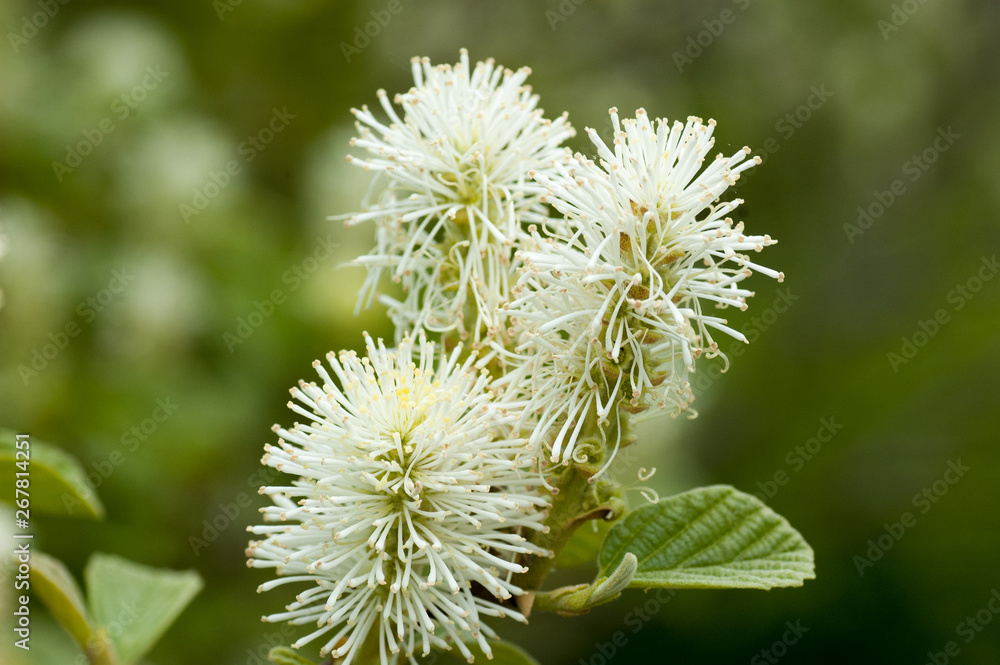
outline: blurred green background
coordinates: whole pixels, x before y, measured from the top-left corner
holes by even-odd
[[[750,309],[729,319],[753,338],[724,375],[700,370],[696,420],[651,420],[622,480],[637,489],[636,467],[658,467],[651,485],[663,495],[703,484],[726,483],[761,495],[803,533],[816,550],[818,578],[801,589],[768,592],[679,592],[664,604],[636,591],[580,620],[537,615],[530,626],[505,630],[547,665],[628,663],[924,663],[954,640],[961,663],[1000,662],[1000,619],[985,608],[1000,583],[1000,456],[997,452],[1000,286],[990,262],[1000,246],[1000,113],[1000,3],[993,1],[710,1],[499,0],[486,2],[402,1],[385,26],[372,23],[390,3],[266,0],[70,2],[6,0],[0,6],[0,224],[10,243],[0,267],[0,423],[64,446],[85,464],[109,512],[103,523],[38,518],[36,544],[80,571],[90,551],[112,552],[149,565],[198,569],[207,587],[146,660],[159,665],[248,664],[280,627],[258,622],[285,602],[281,592],[254,593],[264,574],[244,567],[245,526],[257,518],[260,455],[274,422],[291,423],[286,392],[327,350],[361,346],[361,330],[392,336],[381,309],[352,316],[362,271],[338,266],[370,247],[371,228],[346,229],[325,217],[356,210],[367,179],[343,161],[353,129],[349,107],[375,103],[375,89],[407,90],[412,54],[453,63],[461,46],[513,68],[525,65],[550,117],[568,109],[574,126],[607,129],[607,108],[646,108],[652,116],[716,118],[718,150],[729,153],[746,144],[766,159],[736,187],[748,229],[780,239],[760,260],[786,272],[784,285],[756,276]],[[73,657],[71,642],[37,613],[32,665],[63,665]],[[916,520],[898,539],[886,532],[905,512]],[[870,567],[858,562],[881,536],[885,551]],[[959,462],[970,469],[959,478],[945,472]],[[573,147],[590,152],[581,130]],[[590,570],[563,576],[586,582]]]

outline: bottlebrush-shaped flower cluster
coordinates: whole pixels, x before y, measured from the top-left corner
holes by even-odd
[[[742,201],[722,199],[744,171],[761,162],[747,148],[713,157],[715,121],[650,119],[643,109],[624,119],[612,108],[610,143],[588,128],[595,155],[573,154],[564,144],[576,134],[566,115],[548,118],[526,82],[530,71],[504,69],[490,60],[472,66],[464,49],[457,64],[433,66],[427,59],[413,59],[414,88],[393,98],[378,90],[379,110],[355,109],[358,131],[348,161],[373,175],[361,212],[342,216],[351,225],[373,225],[376,246],[356,261],[369,270],[358,307],[382,303],[396,326],[395,348],[366,337],[367,355],[342,352],[314,365],[322,381],[293,388],[290,408],[306,420],[287,429],[276,425],[279,442],[268,446],[263,462],[295,480],[261,490],[274,500],[247,551],[252,567],[273,568],[278,576],[261,590],[289,583],[308,585],[284,611],[265,618],[314,627],[295,647],[321,638],[321,653],[350,663],[367,659],[387,665],[440,648],[457,650],[471,660],[470,642],[489,656],[492,631],[482,617],[525,618],[514,600],[525,591],[516,582],[535,559],[551,554],[533,543],[533,535],[546,529],[547,478],[569,464],[610,460],[621,441],[622,421],[642,412],[688,412],[693,399],[688,378],[702,359],[721,356],[717,335],[746,340],[723,316],[729,308],[746,309],[751,292],[741,283],[755,271],[781,281],[782,275],[750,257],[776,241],[749,233],[732,216]]]

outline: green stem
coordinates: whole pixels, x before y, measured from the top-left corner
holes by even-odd
[[[586,476],[574,466],[567,470],[556,486],[559,492],[552,497],[552,505],[545,521],[548,531],[544,533],[538,532],[532,540],[534,544],[552,552],[554,556],[528,555],[523,563],[529,570],[514,577],[514,583],[527,591],[539,589],[554,565],[555,557],[565,546],[578,526],[587,520],[587,505],[591,487]]]
[[[94,643],[89,643],[84,647],[91,665],[117,665],[118,660],[106,629],[101,628],[93,633]]]
[[[528,571],[514,576],[514,583],[526,591],[539,590],[554,566],[555,559],[566,545],[578,527],[588,521],[596,519],[608,519],[619,516],[624,507],[614,485],[603,481],[596,483],[592,482],[593,477],[600,469],[603,458],[607,453],[604,439],[615,440],[618,434],[615,423],[611,423],[603,434],[597,423],[596,414],[591,413],[583,427],[576,446],[594,444],[596,449],[604,452],[600,457],[585,464],[573,463],[554,479],[555,490],[552,495],[550,508],[544,524],[549,529],[545,532],[536,532],[531,540],[534,544],[551,552],[553,556],[529,555],[522,560]]]

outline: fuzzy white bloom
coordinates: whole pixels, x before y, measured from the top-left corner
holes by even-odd
[[[459,364],[459,348],[435,365],[434,345],[418,336],[416,344],[405,338],[395,351],[367,337],[367,358],[348,352],[327,356],[333,377],[318,361],[314,363],[323,385],[301,382],[288,406],[308,420],[287,430],[275,425],[280,444],[266,447],[263,463],[298,478],[288,484],[261,488],[276,504],[263,510],[266,524],[248,529],[267,538],[251,543],[247,552],[251,567],[274,568],[279,577],[259,587],[264,591],[285,583],[312,583],[283,611],[264,619],[314,625],[317,629],[294,644],[296,648],[322,636],[322,655],[330,654],[348,665],[363,647],[379,651],[382,665],[453,644],[472,662],[464,641],[475,640],[487,655],[491,654],[486,638],[495,636],[482,616],[525,618],[501,602],[523,592],[510,579],[527,570],[515,560],[523,553],[545,553],[525,540],[524,532],[541,529],[545,501],[536,490],[535,461],[525,454],[525,441],[507,436],[512,417],[487,389],[489,375],[474,371],[471,359]]]
[[[348,161],[376,173],[370,192],[378,197],[360,213],[349,216],[350,225],[373,219],[377,225],[375,250],[357,260],[369,268],[369,276],[360,295],[359,306],[370,304],[384,272],[402,285],[406,296],[402,302],[382,295],[399,332],[424,328],[437,332],[456,331],[462,340],[471,335],[474,349],[504,333],[496,311],[509,297],[515,239],[529,222],[542,223],[546,216],[539,200],[546,190],[528,177],[530,170],[555,175],[554,166],[570,158],[562,142],[575,134],[564,115],[553,121],[547,120],[525,80],[531,71],[525,67],[516,72],[496,66],[492,60],[480,62],[471,70],[467,52],[462,49],[459,64],[432,66],[427,58],[411,61],[415,87],[394,99],[402,109],[401,118],[383,89],[377,95],[389,122],[380,121],[367,107],[354,111],[360,135],[351,144],[370,153],[364,158],[349,156]]]
[[[782,281],[784,275],[751,261],[746,253],[775,243],[769,236],[748,235],[728,215],[743,201],[718,202],[726,189],[737,181],[740,173],[760,162],[746,147],[730,157],[719,155],[702,168],[713,147],[715,122],[689,118],[687,123],[650,120],[641,108],[634,119],[621,120],[612,108],[613,150],[591,129],[587,130],[598,151],[599,164],[578,155],[570,167],[558,167],[558,176],[537,172],[533,177],[550,191],[545,200],[565,217],[566,231],[558,234],[533,232],[534,243],[519,254],[526,266],[517,298],[510,306],[524,331],[524,346],[538,352],[526,372],[533,387],[530,412],[542,414],[534,439],[543,437],[551,424],[562,422],[552,444],[552,461],[570,460],[576,431],[592,406],[600,422],[606,420],[617,402],[637,412],[653,405],[680,413],[693,399],[687,377],[699,356],[720,354],[712,331],[721,331],[746,343],[746,338],[706,308],[746,307],[746,298],[754,294],[739,284],[755,270]]]

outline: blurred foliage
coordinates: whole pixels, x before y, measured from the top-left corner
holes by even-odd
[[[4,478],[23,479],[25,494],[20,495],[13,493],[0,497],[0,501],[17,507],[21,498],[30,506],[30,510],[36,514],[52,514],[97,519],[103,518],[105,512],[102,504],[88,481],[86,473],[77,461],[55,446],[37,440],[23,439],[19,441],[14,431],[0,429],[0,473]]]
[[[502,629],[544,664],[598,663],[612,651],[623,662],[744,663],[783,639],[789,622],[809,628],[788,650],[787,662],[915,663],[955,640],[965,662],[998,662],[1000,620],[965,638],[960,623],[985,607],[995,587],[1000,546],[996,397],[1000,354],[1000,281],[969,282],[1000,245],[996,157],[1000,149],[1000,4],[988,0],[815,2],[598,0],[402,1],[402,10],[348,60],[343,51],[388,4],[314,0],[56,2],[5,0],[0,6],[0,222],[10,247],[0,266],[0,423],[60,443],[82,461],[108,512],[102,524],[38,516],[36,542],[80,575],[89,551],[112,551],[148,565],[200,571],[207,587],[145,659],[161,665],[254,663],[272,646],[293,641],[291,629],[258,622],[283,602],[279,594],[254,594],[263,575],[243,567],[244,527],[257,519],[257,489],[268,476],[258,463],[273,422],[290,423],[284,390],[312,374],[308,363],[332,349],[361,346],[361,329],[388,337],[388,323],[378,308],[352,316],[361,271],[337,266],[369,248],[369,228],[348,230],[325,217],[355,210],[367,181],[343,162],[353,124],[348,108],[375,101],[375,89],[406,90],[411,54],[453,63],[461,46],[511,67],[531,65],[533,85],[551,116],[567,109],[574,124],[607,130],[607,107],[645,108],[656,117],[714,116],[719,151],[732,152],[747,143],[766,159],[737,186],[747,227],[781,240],[764,262],[786,272],[784,285],[758,278],[751,308],[730,318],[755,341],[734,353],[728,374],[701,370],[697,420],[650,420],[632,465],[660,469],[650,482],[635,479],[628,497],[639,505],[643,486],[665,495],[715,482],[759,493],[816,548],[818,579],[801,589],[771,592],[681,591],[664,596],[633,592],[581,619],[536,615],[529,626]],[[33,621],[38,647],[27,663],[71,663],[74,646],[38,608]],[[917,521],[861,576],[856,561],[907,511]],[[912,358],[894,368],[886,354],[905,352],[903,336],[914,342]],[[955,484],[944,480],[950,459],[971,469]],[[869,227],[851,238],[859,207],[873,211]],[[933,141],[948,129],[959,137],[941,151]],[[2,662],[24,662],[4,639]],[[565,571],[568,581],[589,581],[591,571]],[[573,146],[589,152],[582,131]]]

